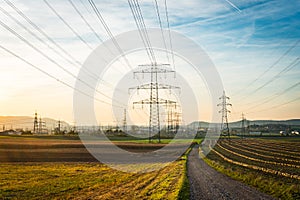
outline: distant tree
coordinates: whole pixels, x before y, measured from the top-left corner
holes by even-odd
[[[33,133],[29,130],[21,130],[22,135],[32,135]]]
[[[67,135],[78,135],[78,132],[77,131],[72,129],[72,131],[71,129],[68,133],[67,131]]]

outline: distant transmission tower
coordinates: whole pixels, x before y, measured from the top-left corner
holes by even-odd
[[[245,128],[245,121],[246,119],[244,113],[242,113],[242,138],[246,137],[245,136],[246,129]]]
[[[173,113],[175,114],[175,116],[174,123],[175,121],[174,125],[175,123],[175,127],[176,133],[178,131],[180,122],[182,121],[182,113],[178,112]]]
[[[226,137],[227,135],[230,140],[230,133],[229,129],[227,113],[231,113],[230,112],[227,108],[227,106],[232,106],[232,104],[228,103],[229,97],[226,96],[225,91],[223,91],[223,95],[219,98],[221,101],[222,102],[216,105],[221,107],[221,111],[220,109],[219,113],[222,113],[222,117],[221,130],[221,134],[225,135]]]
[[[35,112],[34,122],[33,133],[38,133],[38,127],[39,129],[38,122],[37,112]]]
[[[126,109],[124,109],[123,123],[123,132],[126,133],[127,131],[127,124],[126,113]]]
[[[58,134],[62,133],[61,132],[61,122],[62,121],[58,120],[58,128],[57,126]]]
[[[158,134],[158,141],[160,142],[161,138],[160,137],[160,113],[159,106],[162,105],[166,106],[170,104],[176,104],[176,102],[175,101],[159,98],[159,90],[165,90],[180,89],[179,87],[158,83],[158,74],[165,74],[170,73],[174,73],[175,75],[175,71],[173,70],[168,69],[170,66],[170,64],[161,64],[153,63],[155,64],[138,65],[141,69],[137,71],[134,72],[134,77],[138,74],[142,74],[144,78],[144,74],[150,74],[150,83],[145,84],[129,89],[139,90],[141,89],[150,91],[149,95],[150,95],[148,99],[144,99],[140,101],[134,102],[133,101],[133,105],[138,104],[142,105],[147,104],[149,105],[149,127],[148,131],[149,135],[149,143],[151,142],[151,138],[155,135]]]
[[[42,133],[42,129],[43,125],[41,117],[39,119],[39,128],[38,131],[40,135]]]
[[[166,132],[167,136],[171,136],[172,135],[177,131],[175,131],[176,125],[177,120],[178,122],[178,126],[181,121],[176,119],[176,114],[180,113],[176,111],[179,106],[178,106],[176,102],[171,104],[166,105],[166,111],[168,111],[164,113],[166,116],[166,120],[164,121],[168,122],[166,124]]]

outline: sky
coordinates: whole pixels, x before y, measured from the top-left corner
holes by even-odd
[[[157,0],[163,29],[168,29],[165,11],[165,1],[167,5],[170,30],[175,31],[186,36],[195,42],[203,49],[215,66],[222,80],[225,91],[232,106],[228,108],[231,112],[229,116],[229,121],[239,121],[243,112],[247,119],[290,119],[299,118],[300,104],[299,82],[300,68],[299,60],[300,50],[300,1],[292,1],[288,2],[281,0],[268,1],[256,0],[214,0],[210,1],[200,0],[177,1],[173,0]],[[62,1],[56,0],[38,1],[2,0],[0,4],[0,65],[1,69],[0,78],[0,115],[33,116],[35,111],[41,116],[65,120],[73,124],[73,89],[77,75],[82,65],[93,51],[105,41],[111,38],[97,18],[88,2],[83,0],[70,0]],[[113,37],[137,28],[127,0],[94,0],[95,4],[109,28]],[[160,28],[154,0],[139,1],[146,28]],[[199,107],[202,114],[200,120],[209,121],[211,116],[206,108],[209,100],[199,102]],[[25,18],[17,13],[13,6],[23,13],[26,18],[31,20],[39,30],[27,22]],[[88,23],[89,27],[74,8],[73,4]],[[137,64],[141,62],[137,57],[128,55],[132,59],[138,60]],[[191,72],[187,68],[178,73]],[[102,112],[97,112],[100,117],[106,115]],[[177,58],[178,65],[185,64]],[[56,15],[50,7],[56,11],[61,18]],[[106,81],[110,81],[110,77],[106,74]],[[193,72],[186,76],[193,78]],[[97,109],[102,109],[101,105],[97,105]],[[99,94],[98,98],[106,99]],[[119,115],[117,121],[123,119]],[[199,93],[204,88],[200,86]]]

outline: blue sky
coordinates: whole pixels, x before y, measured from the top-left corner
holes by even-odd
[[[299,118],[300,100],[290,101],[299,98],[299,85],[288,91],[283,91],[299,82],[300,66],[297,59],[300,54],[300,43],[296,42],[300,40],[300,1],[290,1],[276,0],[272,1],[216,0],[209,1],[201,0],[193,0],[183,1],[167,0],[171,30],[180,32],[197,42],[209,56],[218,70],[221,77],[227,94],[231,97],[232,109],[231,120],[240,120],[242,111],[246,113],[246,117],[250,119],[280,119]],[[0,115],[32,115],[35,110],[44,116],[64,119],[72,123],[72,90],[25,64],[8,53],[0,49],[0,63],[1,67],[0,80]],[[79,61],[83,63],[89,54],[101,43],[90,30],[67,1],[50,0],[48,1],[64,19],[92,48],[91,49],[76,37],[72,32],[47,6],[43,1],[25,1],[9,0],[54,40]],[[0,44],[48,72],[59,79],[74,86],[75,80],[58,68],[0,25]],[[106,21],[113,34],[117,35],[136,28],[128,3],[124,0],[115,1],[103,0],[95,0],[96,5]],[[79,68],[71,66],[59,57],[48,47],[40,42],[2,12],[0,12],[0,20],[25,38],[46,54],[75,74],[79,72]],[[109,37],[98,21],[87,1],[79,0],[72,0],[102,40],[106,41]],[[147,27],[159,28],[153,0],[139,1]],[[0,7],[16,18],[33,32],[39,35],[39,33],[11,8],[5,1],[1,1]],[[163,28],[167,27],[164,9],[164,0],[157,0],[161,14]],[[55,48],[43,35],[39,36],[50,45]],[[284,69],[294,61],[295,65],[280,73]],[[275,98],[264,104],[260,104],[270,97]],[[265,84],[266,86],[256,91],[261,86]],[[274,81],[269,82],[278,74]],[[261,76],[268,68],[268,72]],[[290,49],[284,57],[283,55]]]

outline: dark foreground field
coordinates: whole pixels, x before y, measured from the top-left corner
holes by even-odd
[[[57,138],[53,138],[44,136],[46,137],[35,138],[37,137],[0,137],[0,162],[64,162],[96,162],[97,160],[91,155],[89,153],[79,139],[73,138],[75,137],[69,138],[65,137]]]
[[[22,136],[13,136],[15,137],[7,136],[0,136],[0,162],[95,162],[97,161],[87,150],[78,137],[66,136]],[[123,149],[127,150],[127,151],[140,153],[145,152],[156,150],[164,146],[166,144],[155,144],[137,143],[122,141],[116,143],[116,145]],[[99,146],[105,146],[108,144],[104,143]]]
[[[182,194],[182,188],[185,182],[186,164],[184,159],[178,160],[163,168],[157,171],[144,173],[126,173],[112,169],[97,161],[85,148],[78,138],[74,137],[20,137],[0,136],[0,199],[178,199]],[[153,150],[161,148],[161,144],[154,144],[148,145],[142,144],[142,148],[139,148],[139,144],[131,144],[122,142],[117,144],[122,148],[137,152]]]

